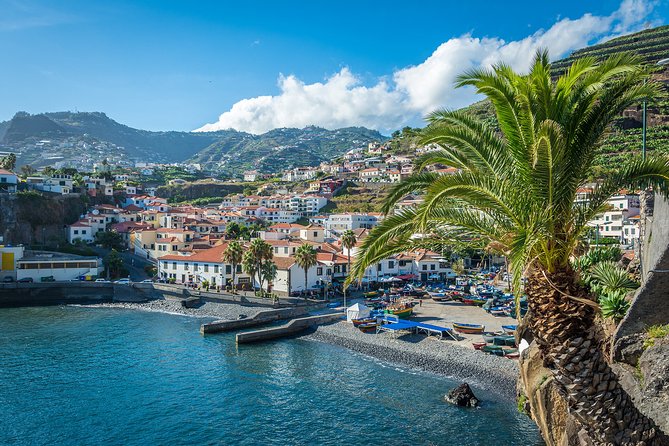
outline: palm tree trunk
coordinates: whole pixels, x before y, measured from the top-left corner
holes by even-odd
[[[528,296],[529,314],[529,325],[542,352],[545,365],[552,370],[561,392],[567,401],[570,412],[580,421],[597,444],[608,445],[669,445],[669,440],[653,421],[640,412],[620,384],[617,377],[608,364],[602,349],[603,342],[595,328],[595,310],[591,306],[566,295],[589,300],[587,292],[576,283],[576,273],[569,268],[550,274],[536,268],[529,274],[525,290]]]
[[[236,264],[233,264],[232,267],[232,294],[236,294],[235,280],[236,278]]]
[[[305,282],[304,286],[305,294],[306,296],[307,286],[308,276],[308,272],[307,268],[304,269],[305,277]]]

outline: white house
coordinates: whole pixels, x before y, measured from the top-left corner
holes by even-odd
[[[0,192],[12,193],[16,193],[18,183],[18,179],[17,175],[12,172],[8,170],[0,169]]]
[[[66,281],[79,279],[82,276],[87,276],[91,278],[95,278],[104,271],[101,259],[96,257],[85,257],[67,254],[53,252],[31,251],[26,251],[24,255],[16,261],[16,280],[31,278],[35,282],[39,282],[41,278],[51,276],[57,281]]]
[[[244,181],[249,182],[253,182],[257,181],[260,177],[260,175],[257,170],[254,170],[250,171],[245,171],[243,175]]]

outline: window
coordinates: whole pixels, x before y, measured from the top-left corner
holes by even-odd
[[[225,265],[225,270],[226,274],[231,274],[232,270],[231,265]]]
[[[189,269],[189,265],[188,263],[184,263],[184,269],[187,270]]]
[[[242,265],[237,265],[237,269],[236,267],[237,273],[242,273]]]
[[[379,263],[378,265],[377,263],[377,271],[381,271],[382,267],[383,266]]]
[[[433,271],[435,270],[435,264],[431,264],[430,266],[430,270]]]
[[[422,270],[426,271],[427,269],[427,265],[422,265]]]
[[[75,235],[80,233],[79,232],[78,230],[77,230],[75,230],[73,231]]]
[[[85,235],[87,231],[86,230],[82,230],[81,233],[83,235]]]
[[[314,237],[317,237],[318,236],[318,232],[316,231],[314,231],[313,234]]]
[[[210,265],[206,264],[204,266],[203,264],[204,271],[205,273],[209,272],[209,266]]]
[[[323,269],[322,267],[318,267],[317,270],[317,275],[320,276],[323,274]]]
[[[217,273],[215,274],[219,273],[219,265],[214,265],[214,273]]]
[[[177,266],[177,264],[178,263],[174,262],[172,264],[172,269],[175,270],[176,270]]]
[[[389,269],[393,269],[395,266],[395,262],[393,261],[389,261],[388,263],[388,267]]]

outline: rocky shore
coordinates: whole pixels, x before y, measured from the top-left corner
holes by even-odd
[[[449,344],[450,341],[422,335],[406,335],[398,336],[392,333],[386,333],[378,335],[364,333],[343,322],[320,326],[312,333],[302,338],[338,345],[359,353],[389,362],[466,381],[511,399],[516,398],[516,384],[518,377],[518,365],[516,361],[487,354],[460,346]]]
[[[186,308],[181,305],[181,301],[177,300],[163,299],[157,299],[146,302],[138,303],[118,302],[87,305],[91,307],[114,308],[120,308],[137,310],[158,312],[188,316],[201,317],[209,317],[215,319],[238,319],[239,315],[245,315],[249,317],[266,308],[238,305],[239,304],[206,302],[195,308]]]

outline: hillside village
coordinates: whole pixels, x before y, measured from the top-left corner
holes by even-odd
[[[35,192],[48,196],[81,194],[91,201],[88,211],[67,227],[66,241],[73,246],[96,245],[109,233],[115,233],[120,242],[118,247],[155,265],[154,280],[194,286],[245,289],[257,289],[261,283],[239,265],[224,262],[224,253],[232,240],[239,240],[246,251],[253,240],[260,240],[270,246],[277,274],[269,286],[273,292],[287,295],[314,292],[327,286],[341,286],[360,245],[371,229],[384,220],[381,212],[337,212],[332,202],[340,191],[352,185],[365,185],[371,188],[398,183],[415,171],[415,158],[440,148],[436,145],[419,146],[414,143],[400,154],[389,143],[374,142],[364,147],[352,148],[339,158],[316,167],[297,167],[270,175],[247,170],[228,183],[241,185],[246,193],[232,193],[202,204],[175,201],[155,194],[161,186],[182,187],[193,182],[182,178],[202,178],[204,174],[198,164],[179,164],[137,163],[132,167],[107,161],[94,164],[94,173],[84,174],[72,168],[55,169],[47,167],[38,173],[29,172],[18,175],[6,169],[0,172],[0,185],[10,194]],[[619,195],[610,200],[608,209],[591,222],[591,243],[620,245],[632,258],[639,241],[639,195],[632,191],[620,191]],[[395,255],[368,269],[362,283],[375,283],[394,276],[414,276],[421,281],[442,280],[452,275],[452,254],[421,250]],[[316,261],[308,267],[306,277],[296,258],[296,252],[304,244],[313,248]],[[395,206],[395,213],[421,204],[421,197],[408,195]],[[597,188],[597,183],[580,188],[576,204],[586,204]],[[441,175],[457,174],[458,169],[446,165],[432,169]],[[89,271],[78,270],[69,272],[71,277],[92,276]],[[355,238],[355,244],[346,247],[342,240],[346,233]],[[49,271],[34,271],[35,277],[54,275]],[[166,171],[175,173],[176,178],[169,179],[159,174]]]

